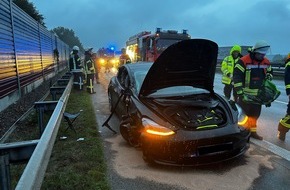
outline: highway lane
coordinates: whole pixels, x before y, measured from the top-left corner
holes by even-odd
[[[108,80],[115,74],[112,72],[104,74],[101,69],[100,77],[102,83],[95,86],[97,93],[91,97],[94,103],[98,125],[98,129],[104,141],[104,149],[108,167],[108,179],[113,189],[124,189],[128,190],[132,189],[156,189],[160,190],[171,189],[226,189],[286,189],[290,186],[289,173],[290,165],[288,161],[257,145],[251,141],[250,148],[244,156],[230,162],[213,165],[209,167],[199,167],[193,168],[158,166],[151,166],[145,163],[142,158],[142,153],[140,149],[130,147],[122,138],[120,134],[113,134],[107,127],[100,127],[110,114],[108,104],[107,91]],[[264,112],[260,119],[258,132],[262,134],[266,140],[276,141],[276,131],[278,118],[284,115],[285,111],[286,105],[278,102],[274,102],[271,108],[263,109]],[[223,85],[220,82],[221,75],[217,74],[215,82],[215,88],[217,92],[222,92]],[[109,124],[117,131],[119,120],[114,115]],[[282,102],[287,102],[283,95],[278,100]],[[289,147],[289,141],[287,140],[282,146]]]
[[[273,80],[274,84],[276,84],[277,88],[281,91],[281,95],[271,104],[271,107],[267,108],[264,105],[262,108],[262,112],[260,117],[258,121],[258,125],[257,132],[264,137],[264,140],[269,142],[286,149],[286,150],[290,151],[290,133],[287,133],[286,139],[285,142],[281,141],[277,138],[277,131],[278,123],[281,118],[285,116],[288,102],[288,98],[286,94],[285,89],[284,81],[282,80]],[[223,94],[223,86],[221,83],[221,74],[217,72],[214,83],[214,88],[217,93]]]

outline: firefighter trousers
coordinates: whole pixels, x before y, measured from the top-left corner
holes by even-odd
[[[95,93],[93,85],[94,85],[94,80],[95,76],[94,73],[92,74],[87,74],[87,83],[86,81],[87,85],[87,91],[92,94]]]
[[[233,92],[234,101],[238,100],[237,99],[237,94],[232,84],[225,84],[224,89],[224,93],[225,97],[229,100],[231,98],[231,94],[233,90]]]

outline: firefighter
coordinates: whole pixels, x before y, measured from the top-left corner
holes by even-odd
[[[277,136],[280,140],[285,141],[285,137],[287,132],[289,131],[290,127],[290,53],[289,53],[285,62],[285,74],[284,78],[286,90],[286,93],[289,99],[287,107],[287,109],[285,117],[280,120],[278,127],[278,134]]]
[[[81,61],[81,60],[78,54],[79,50],[79,47],[77,46],[73,46],[72,52],[70,54],[69,67],[70,65],[70,71],[73,70],[80,69],[82,68]]]
[[[270,45],[265,41],[261,40],[256,43],[252,48],[249,53],[238,60],[234,68],[233,78],[234,82],[234,87],[238,96],[237,102],[242,108],[246,114],[249,118],[246,126],[251,132],[251,137],[259,140],[263,140],[263,137],[257,134],[257,121],[261,113],[262,105],[261,103],[257,103],[249,97],[258,97],[258,93],[262,86],[264,81],[267,79],[271,80],[273,75],[272,74],[273,72],[269,60],[265,56],[269,49],[270,49]],[[267,103],[266,108],[272,105]]]
[[[69,64],[70,70],[73,73],[74,77],[74,81],[73,83],[75,88],[81,90],[83,89],[83,80],[84,76],[83,71],[83,67],[81,63],[81,60],[78,54],[79,50],[79,47],[77,46],[73,46],[72,52],[70,54]]]
[[[235,63],[238,61],[241,56],[241,48],[239,45],[235,45],[231,48],[230,53],[230,55],[225,57],[222,62],[221,66],[221,70],[223,75],[222,78],[222,82],[225,86],[224,87],[224,93],[225,97],[229,100],[230,99],[232,90],[233,90],[233,95],[235,102],[237,98],[237,96],[236,92],[233,88],[233,72]]]
[[[95,71],[95,75],[96,83],[99,84],[100,84],[99,79],[99,74],[98,74],[100,69],[99,68],[98,62],[97,59],[98,61],[97,55],[98,54],[94,53],[93,52],[92,57],[94,63]]]
[[[121,50],[122,53],[119,58],[119,63],[121,67],[123,64],[131,63],[131,60],[128,54],[126,54],[126,50],[127,49],[123,48]]]
[[[89,48],[85,50],[85,60],[84,58],[85,71],[87,75],[87,79],[86,83],[87,87],[87,91],[91,94],[93,94],[95,93],[93,85],[94,85],[95,71],[95,65],[94,61],[92,57],[92,49],[94,48]]]

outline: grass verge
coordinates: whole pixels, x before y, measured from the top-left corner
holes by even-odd
[[[84,91],[80,92],[81,91],[72,90],[66,108],[66,112],[73,113],[83,110],[78,118],[74,121],[74,127],[78,133],[75,134],[73,130],[69,129],[65,131],[68,125],[64,120],[61,124],[51,157],[41,189],[63,189],[67,190],[72,189],[98,189],[105,190],[110,188],[106,178],[106,166],[104,156],[103,154],[102,141],[97,129],[97,125],[92,101],[90,95]],[[68,137],[62,141],[59,137]],[[82,138],[85,140],[80,140]]]

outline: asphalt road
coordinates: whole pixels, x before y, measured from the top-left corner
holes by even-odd
[[[284,90],[283,81],[276,81],[282,93],[276,102],[274,102],[270,108],[264,109],[258,124],[258,133],[264,136],[264,141],[259,141],[251,140],[250,147],[244,156],[225,163],[215,165],[200,167],[174,167],[154,165],[149,165],[143,161],[141,150],[129,146],[122,138],[119,133],[115,134],[105,127],[101,127],[110,114],[108,105],[107,88],[109,80],[116,72],[104,73],[102,69],[99,75],[101,84],[95,84],[96,93],[92,97],[94,103],[98,126],[97,130],[100,132],[103,139],[103,144],[108,167],[108,179],[113,190],[149,190],[147,189],[170,190],[196,189],[203,190],[217,189],[230,190],[237,189],[241,190],[246,189],[269,189],[288,190],[290,186],[290,164],[289,151],[290,137],[288,133],[284,144],[277,140],[276,136],[278,120],[285,114],[287,99]],[[215,91],[221,93],[223,87],[220,83],[221,76],[217,74],[215,80]],[[113,116],[109,123],[112,128],[118,131],[118,127],[119,121],[117,117]]]

